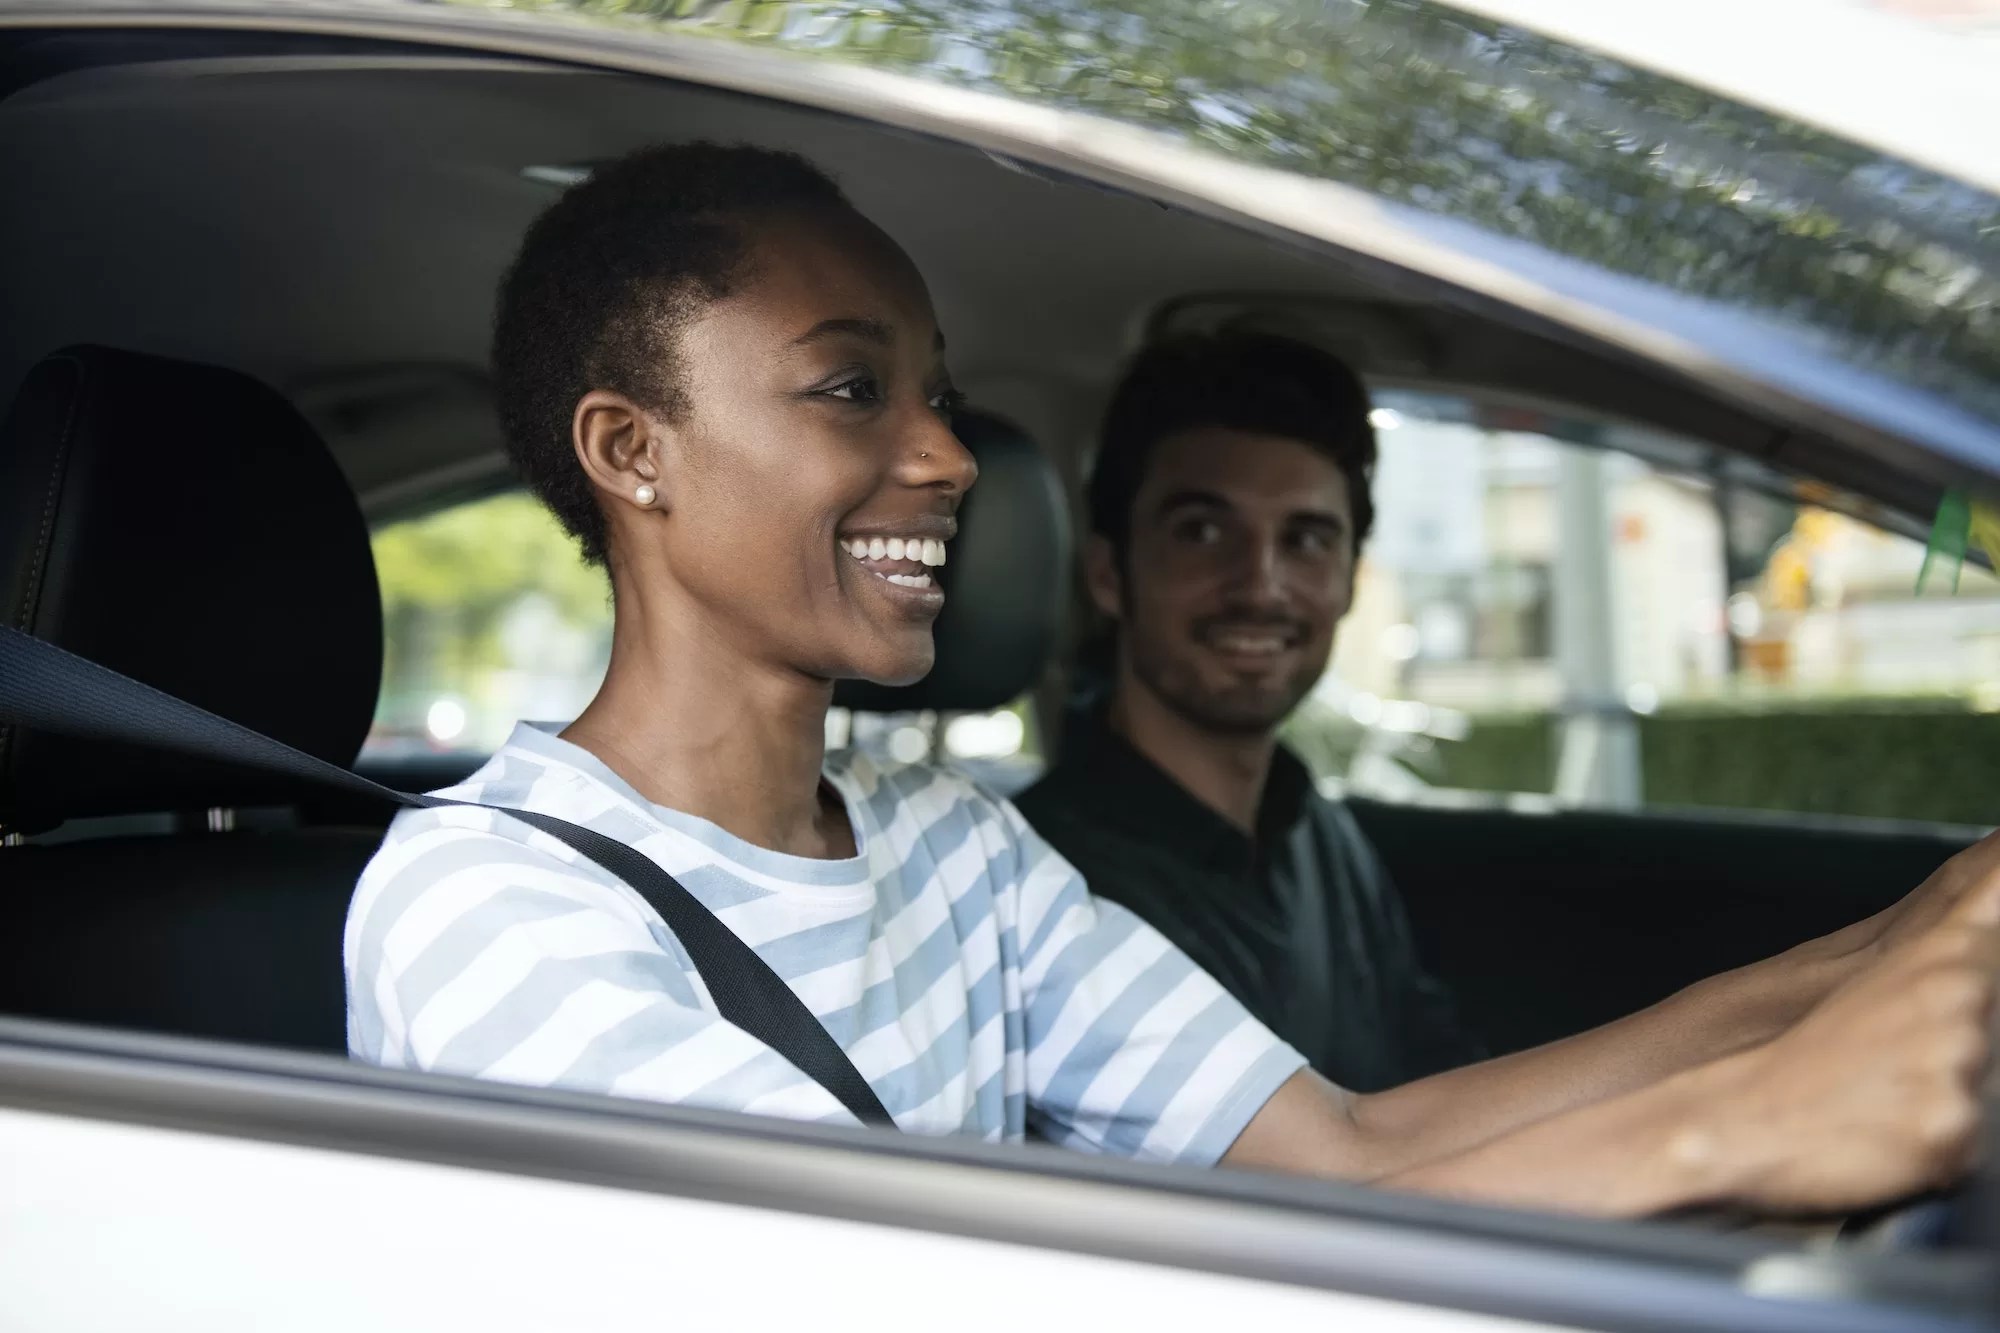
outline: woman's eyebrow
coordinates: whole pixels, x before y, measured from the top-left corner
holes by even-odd
[[[824,319],[795,340],[795,345],[807,345],[829,338],[844,335],[854,336],[886,348],[894,343],[893,331],[887,323],[876,319],[847,317]]]

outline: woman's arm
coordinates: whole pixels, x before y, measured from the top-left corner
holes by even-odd
[[[1367,1098],[1348,1094],[1310,1071],[1301,1071],[1273,1097],[1224,1158],[1224,1165],[1292,1171],[1507,1205],[1613,1216],[1636,1216],[1730,1194],[1729,1174],[1701,1146],[1700,1115],[1706,1091],[1720,1092],[1730,1080],[1730,1071],[1703,1069],[1625,1097],[1580,1108],[1470,1147],[1381,1131],[1367,1122]]]
[[[1787,1030],[1862,969],[1872,955],[1857,947],[1840,947],[1829,937],[1753,965],[1700,982],[1643,1011],[1576,1036],[1411,1083],[1367,1098],[1369,1118],[1380,1130],[1423,1135],[1441,1148],[1467,1147],[1504,1132],[1574,1108],[1621,1095],[1769,1041]]]
[[[1935,928],[1983,877],[2000,872],[2000,841],[1991,838],[1951,860],[1895,905],[1867,919],[1760,962],[1704,980],[1643,1011],[1576,1036],[1403,1086],[1368,1099],[1369,1117],[1383,1131],[1422,1136],[1443,1150],[1460,1149],[1574,1108],[1617,1097],[1775,1039],[1891,951]],[[1467,1116],[1466,1106],[1480,1107],[1479,1115]]]
[[[1808,1015],[1773,1039],[1628,1091],[1588,1096],[1613,1059],[1582,1038],[1371,1097],[1350,1095],[1310,1073],[1297,1075],[1267,1102],[1223,1159],[1227,1164],[1304,1171],[1496,1202],[1621,1216],[1724,1200],[1783,1210],[1835,1210],[1863,1206],[1935,1185],[1963,1170],[1979,1127],[1977,1083],[1988,1056],[1987,1022],[2000,957],[2000,834],[1954,860],[1961,882],[1941,920],[1868,960]],[[1523,1108],[1567,1106],[1538,1118]],[[1677,1039],[1664,1023],[1659,1038],[1669,1049]]]

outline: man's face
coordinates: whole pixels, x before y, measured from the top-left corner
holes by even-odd
[[[1207,427],[1170,436],[1156,445],[1132,511],[1128,550],[1122,562],[1103,538],[1092,540],[1089,576],[1094,601],[1118,622],[1123,669],[1180,716],[1202,727],[1235,735],[1271,732],[1310,690],[1326,668],[1337,623],[1351,601],[1354,572],[1353,519],[1346,478],[1335,463],[1299,440]]]

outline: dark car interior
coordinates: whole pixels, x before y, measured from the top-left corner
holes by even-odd
[[[7,602],[32,634],[342,766],[352,763],[373,712],[381,669],[381,610],[366,525],[326,448],[294,409],[269,388],[231,371],[98,347],[71,347],[32,370],[0,432]],[[10,728],[0,739],[0,817],[12,830],[85,832],[76,822],[166,813],[178,831],[67,838],[9,848],[7,871],[25,909],[0,958],[0,1011],[330,1051],[346,1050],[340,940],[351,887],[376,846],[390,810],[303,784],[147,749]],[[982,465],[982,484],[962,512],[952,585],[966,595],[938,625],[938,665],[922,683],[899,691],[856,685],[841,696],[847,708],[950,711],[996,707],[1033,684],[1050,650],[1067,574],[1067,504],[1049,466],[1027,438],[995,418],[965,418],[957,428]],[[1044,535],[1025,559],[1014,548],[1022,531]],[[189,423],[185,436],[159,430],[158,421]]]
[[[1437,386],[1609,415],[1759,459],[1821,457],[1820,482],[1859,478],[1832,445],[1814,455],[1809,424],[1771,420],[1639,361],[1443,301],[1376,264],[1276,244],[1148,200],[1068,183],[983,152],[721,91],[511,60],[283,38],[25,34],[0,38],[0,171],[34,207],[0,209],[0,383],[17,387],[0,433],[0,605],[13,625],[340,764],[353,763],[376,703],[383,640],[369,526],[504,477],[483,365],[491,292],[515,239],[562,179],[650,139],[717,137],[794,147],[834,171],[927,273],[952,344],[955,375],[984,413],[961,424],[983,470],[948,577],[959,595],[940,630],[940,669],[913,691],[848,690],[842,702],[869,711],[988,709],[1035,687],[1059,699],[1069,635],[1071,515],[1096,413],[1121,361],[1160,314],[1192,301],[1322,341],[1383,386]],[[0,944],[0,1012],[342,1052],[340,940],[349,891],[390,812],[223,767],[0,728],[0,864],[12,903]],[[1449,809],[1358,800],[1353,805],[1410,904],[1422,948],[1495,1052],[1578,1031],[1891,904],[1968,838],[1966,831],[1767,817]],[[437,787],[464,765],[422,759],[372,773],[407,790]],[[1924,487],[1884,474],[1863,498],[1913,515]]]

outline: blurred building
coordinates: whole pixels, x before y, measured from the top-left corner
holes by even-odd
[[[1602,626],[1618,692],[1642,713],[1663,702],[1733,695],[1975,693],[2000,681],[2000,581],[1968,566],[1957,596],[1916,594],[1924,544],[1832,511],[1762,495],[1719,491],[1698,448],[1624,429],[1515,414],[1521,425],[1496,429],[1472,405],[1437,396],[1385,394],[1377,417],[1382,453],[1376,488],[1379,518],[1324,694],[1333,700],[1359,693],[1478,712],[1556,709],[1565,698],[1555,608],[1563,578],[1562,467],[1564,458],[1596,445],[1673,459],[1679,467],[1654,465],[1620,451],[1601,454],[1604,526],[1599,549],[1569,552],[1577,561],[1603,560],[1610,573]],[[1750,513],[1730,542],[1725,540],[1725,503]]]

